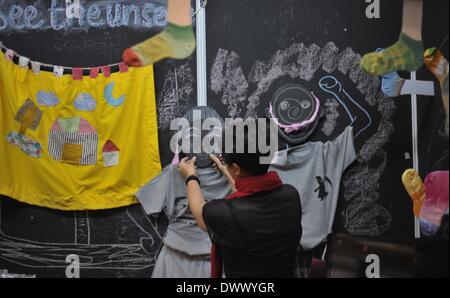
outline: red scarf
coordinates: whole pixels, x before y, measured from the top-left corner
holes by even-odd
[[[282,181],[276,172],[268,172],[267,174],[260,176],[254,176],[242,179],[236,182],[235,186],[237,191],[226,198],[226,199],[230,200],[252,196],[258,193],[263,192],[275,190],[283,185]],[[211,253],[211,278],[221,278],[223,270],[223,259],[218,253],[217,247],[213,243]]]

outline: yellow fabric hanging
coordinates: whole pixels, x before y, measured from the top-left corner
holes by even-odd
[[[56,76],[49,72],[34,73],[27,68],[23,68],[6,59],[0,52],[0,193],[26,203],[61,210],[91,210],[106,209],[126,206],[136,203],[134,195],[140,188],[161,172],[153,71],[152,66],[140,68],[131,68],[125,73],[113,73],[108,79],[101,73],[97,78],[83,77],[83,81],[74,80],[71,75]]]

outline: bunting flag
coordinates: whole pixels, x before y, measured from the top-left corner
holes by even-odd
[[[15,53],[13,50],[9,49],[7,49],[5,53],[5,58],[8,60],[12,61],[14,59]]]
[[[83,69],[81,68],[73,68],[72,70],[72,74],[73,80],[82,80],[83,78]]]
[[[90,78],[97,78],[99,76],[100,68],[98,67],[93,67],[95,68],[91,68],[90,73]]]
[[[108,78],[111,76],[111,70],[110,66],[102,66],[101,69],[102,72],[105,77]]]
[[[30,59],[26,57],[20,56],[19,59],[19,66],[23,68],[29,67],[28,66],[28,65],[30,61]]]
[[[41,69],[41,64],[38,62],[33,62],[35,61],[31,62],[32,73],[33,72],[35,74],[39,74]]]
[[[7,60],[5,56],[0,55],[0,166],[0,195],[4,195],[29,204],[60,210],[95,210],[117,208],[137,203],[134,195],[145,185],[162,172],[159,152],[157,115],[153,71],[153,67],[131,68],[125,73],[117,72],[90,80],[88,75],[82,81],[72,80],[73,74],[62,74],[63,67],[55,67],[58,78],[52,72],[42,71],[34,75],[32,70],[23,68]],[[112,104],[119,101],[121,105]]]
[[[60,66],[54,66],[53,68],[53,72],[56,77],[62,77],[64,73],[64,67]]]
[[[123,73],[128,71],[128,65],[126,63],[122,62],[120,63],[119,64],[119,70],[122,74]]]
[[[48,66],[52,68],[53,72],[56,77],[63,77],[65,69],[72,69],[72,80],[83,80],[83,70],[86,68],[74,68],[59,66],[45,64],[35,61],[31,61],[29,58],[18,55],[14,50],[4,47],[2,42],[0,40],[0,47],[5,50],[3,55],[6,60],[14,61],[14,57],[17,56],[19,57],[18,65],[23,68],[28,68],[31,64],[31,69],[34,74],[40,74],[42,65]],[[104,77],[107,78],[111,77],[112,72],[111,67],[114,66],[118,66],[120,73],[124,73],[128,72],[128,65],[123,62],[118,63],[99,67],[93,67],[89,69],[90,73],[89,77],[94,79],[98,77],[100,73],[103,73]]]

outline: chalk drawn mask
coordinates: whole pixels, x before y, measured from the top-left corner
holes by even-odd
[[[190,127],[182,132],[182,141],[184,142],[189,141],[190,145],[189,153],[184,153],[182,149],[180,155],[180,160],[184,157],[193,158],[194,156],[197,157],[196,163],[197,167],[202,168],[206,168],[212,166],[212,162],[210,158],[209,159],[209,154],[204,152],[202,148],[201,153],[194,153],[194,138],[196,138],[202,142],[206,138],[213,139],[211,138],[216,137],[221,138],[223,133],[224,121],[222,117],[211,107],[195,107],[186,113],[183,118],[189,121]],[[207,119],[212,119],[210,118],[216,119],[217,124],[221,125],[216,125],[208,130],[202,130],[201,127],[195,127],[194,122],[202,124]],[[183,144],[179,144],[181,149]]]
[[[268,113],[270,118],[276,123],[279,128],[279,135],[288,143],[297,145],[303,143],[310,137],[317,127],[320,119],[320,100],[306,88],[299,84],[288,84],[276,91],[271,102],[270,103]]]

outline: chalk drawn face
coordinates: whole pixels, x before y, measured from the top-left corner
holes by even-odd
[[[273,103],[274,112],[278,118],[279,121],[284,125],[289,125],[295,123],[300,123],[304,121],[309,119],[314,113],[315,101],[310,92],[301,86],[299,85],[288,85],[281,88],[276,94],[274,98],[274,105]]]
[[[273,110],[273,115],[282,126],[288,126],[301,123],[313,119],[317,108],[317,101],[308,89],[298,84],[288,84],[279,89],[274,95],[272,102],[271,102]],[[298,130],[287,133],[286,130],[280,129],[280,136],[286,141],[293,144],[299,144],[306,140],[312,133],[317,125],[317,121],[313,121],[311,125],[307,125]]]

